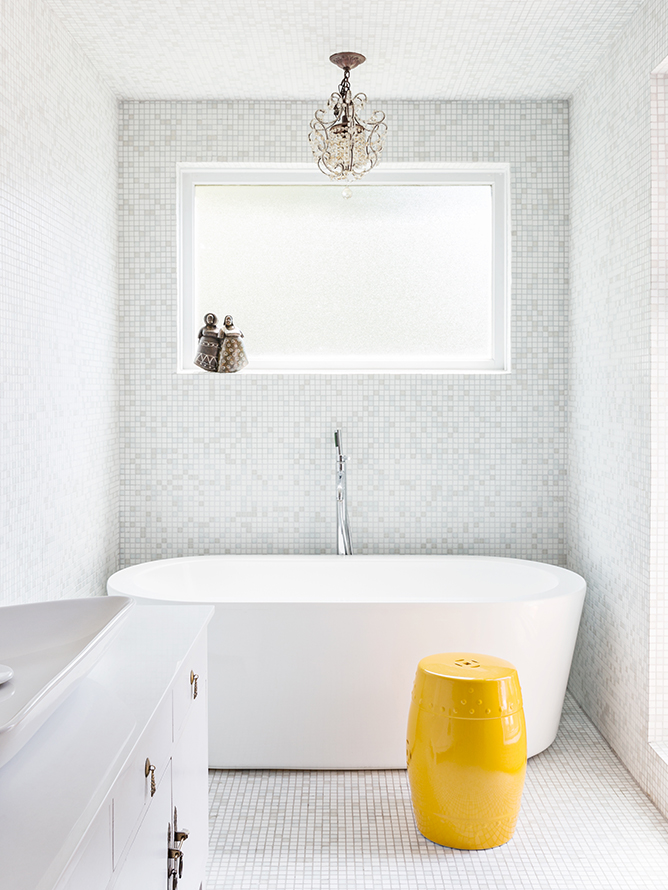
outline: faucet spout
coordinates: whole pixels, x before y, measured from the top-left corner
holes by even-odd
[[[335,429],[334,438],[336,450],[336,497],[337,519],[337,555],[353,555],[349,518],[347,506],[346,463],[348,459],[342,452],[342,429]]]

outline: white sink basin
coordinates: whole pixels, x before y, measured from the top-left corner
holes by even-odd
[[[77,684],[92,668],[104,652],[132,606],[132,599],[124,596],[104,596],[0,607],[0,662],[14,669],[13,678],[0,686],[0,767],[7,763],[26,743]]]

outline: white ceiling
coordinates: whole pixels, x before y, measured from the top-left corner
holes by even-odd
[[[390,99],[451,99],[567,97],[595,63],[611,37],[625,25],[644,0],[52,0],[50,0],[45,0],[119,97],[140,99],[201,98],[270,99],[311,99],[327,96],[337,85],[340,72],[327,61],[330,53],[347,50],[364,53],[369,61],[351,75],[353,88],[367,92],[370,97]]]

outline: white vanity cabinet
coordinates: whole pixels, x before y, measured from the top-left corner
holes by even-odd
[[[3,890],[203,890],[208,849],[208,821],[207,666],[206,627],[213,610],[202,606],[135,606],[118,636],[96,668],[24,748],[0,772],[0,832],[8,830],[0,847],[9,865],[1,884]]]

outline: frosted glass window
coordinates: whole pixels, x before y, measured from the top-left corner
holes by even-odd
[[[499,270],[495,268],[495,245],[499,230],[493,182],[392,182],[354,184],[351,199],[344,198],[342,186],[323,182],[217,183],[193,182],[190,270],[192,293],[186,309],[192,314],[191,337],[206,312],[214,312],[220,320],[230,313],[243,332],[251,371],[435,371],[453,369],[501,369],[506,359],[498,350],[504,338],[503,293],[499,299]]]

